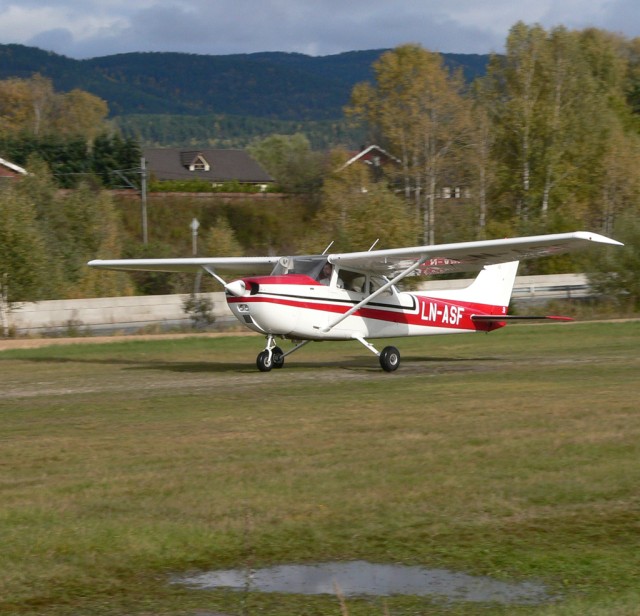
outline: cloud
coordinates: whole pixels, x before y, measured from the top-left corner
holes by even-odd
[[[318,55],[324,55],[359,49],[389,48],[408,42],[420,43],[429,49],[442,52],[483,53],[502,50],[508,31],[515,22],[539,23],[548,28],[562,24],[570,28],[599,27],[634,36],[640,36],[640,21],[637,17],[637,0],[540,0],[535,3],[515,3],[511,0],[457,0],[453,3],[443,3],[439,0],[318,0],[311,2],[296,0],[179,0],[56,0],[0,0],[0,42],[30,44],[75,57],[87,57],[132,51],[178,51],[207,54],[245,53],[263,51],[292,51]]]
[[[74,42],[74,38],[72,32],[66,28],[53,28],[53,29],[40,32],[26,41],[31,46],[38,47],[45,50],[68,49],[73,48]]]

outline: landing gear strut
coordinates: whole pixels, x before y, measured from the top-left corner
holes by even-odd
[[[276,344],[274,335],[267,335],[267,343],[265,349],[259,353],[256,359],[257,368],[262,372],[270,372],[273,368],[280,369],[284,366],[285,357],[289,355],[310,342],[310,340],[302,341],[289,351],[285,352]],[[392,346],[387,346],[380,352],[369,342],[362,337],[355,338],[374,354],[378,356],[380,365],[385,372],[392,372],[397,370],[400,365],[400,353],[396,347]]]

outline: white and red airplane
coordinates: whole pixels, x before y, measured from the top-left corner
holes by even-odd
[[[266,346],[257,356],[257,368],[264,372],[283,366],[285,357],[312,341],[356,340],[379,357],[381,367],[390,373],[400,366],[400,354],[397,348],[388,345],[379,352],[368,340],[409,336],[491,331],[503,327],[509,319],[545,318],[568,320],[564,317],[514,317],[506,314],[520,260],[564,253],[595,243],[621,245],[615,240],[590,232],[568,233],[360,252],[299,256],[100,260],[90,261],[88,266],[107,269],[175,272],[207,272],[223,285],[229,307],[238,320],[248,328],[266,335]],[[463,289],[419,293],[399,290],[396,285],[410,274],[440,274],[481,270],[471,285]],[[298,344],[285,353],[276,343],[276,338],[288,339]],[[246,272],[250,275],[227,282],[220,276]]]

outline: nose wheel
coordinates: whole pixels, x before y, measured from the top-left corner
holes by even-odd
[[[279,369],[283,367],[284,363],[284,353],[281,348],[276,345],[273,336],[269,336],[267,339],[267,347],[259,353],[256,359],[257,368],[262,372],[267,372],[274,368]]]

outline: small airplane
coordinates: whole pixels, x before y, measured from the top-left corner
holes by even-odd
[[[565,317],[527,317],[507,315],[507,311],[520,260],[560,254],[594,244],[623,245],[615,240],[590,232],[568,233],[356,252],[299,256],[286,256],[105,260],[91,260],[88,266],[107,269],[174,272],[207,272],[223,286],[229,308],[242,325],[266,336],[266,345],[256,358],[257,369],[264,372],[283,367],[285,358],[312,341],[357,341],[378,357],[382,370],[394,372],[400,365],[400,353],[395,346],[386,346],[380,352],[368,340],[412,336],[492,331],[515,319],[542,319],[572,320]],[[402,291],[395,285],[412,274],[432,275],[479,270],[478,276],[464,289],[432,291],[426,293]],[[296,345],[285,353],[277,344],[276,338],[292,340]],[[227,282],[220,275],[236,275],[242,271],[250,274]]]

